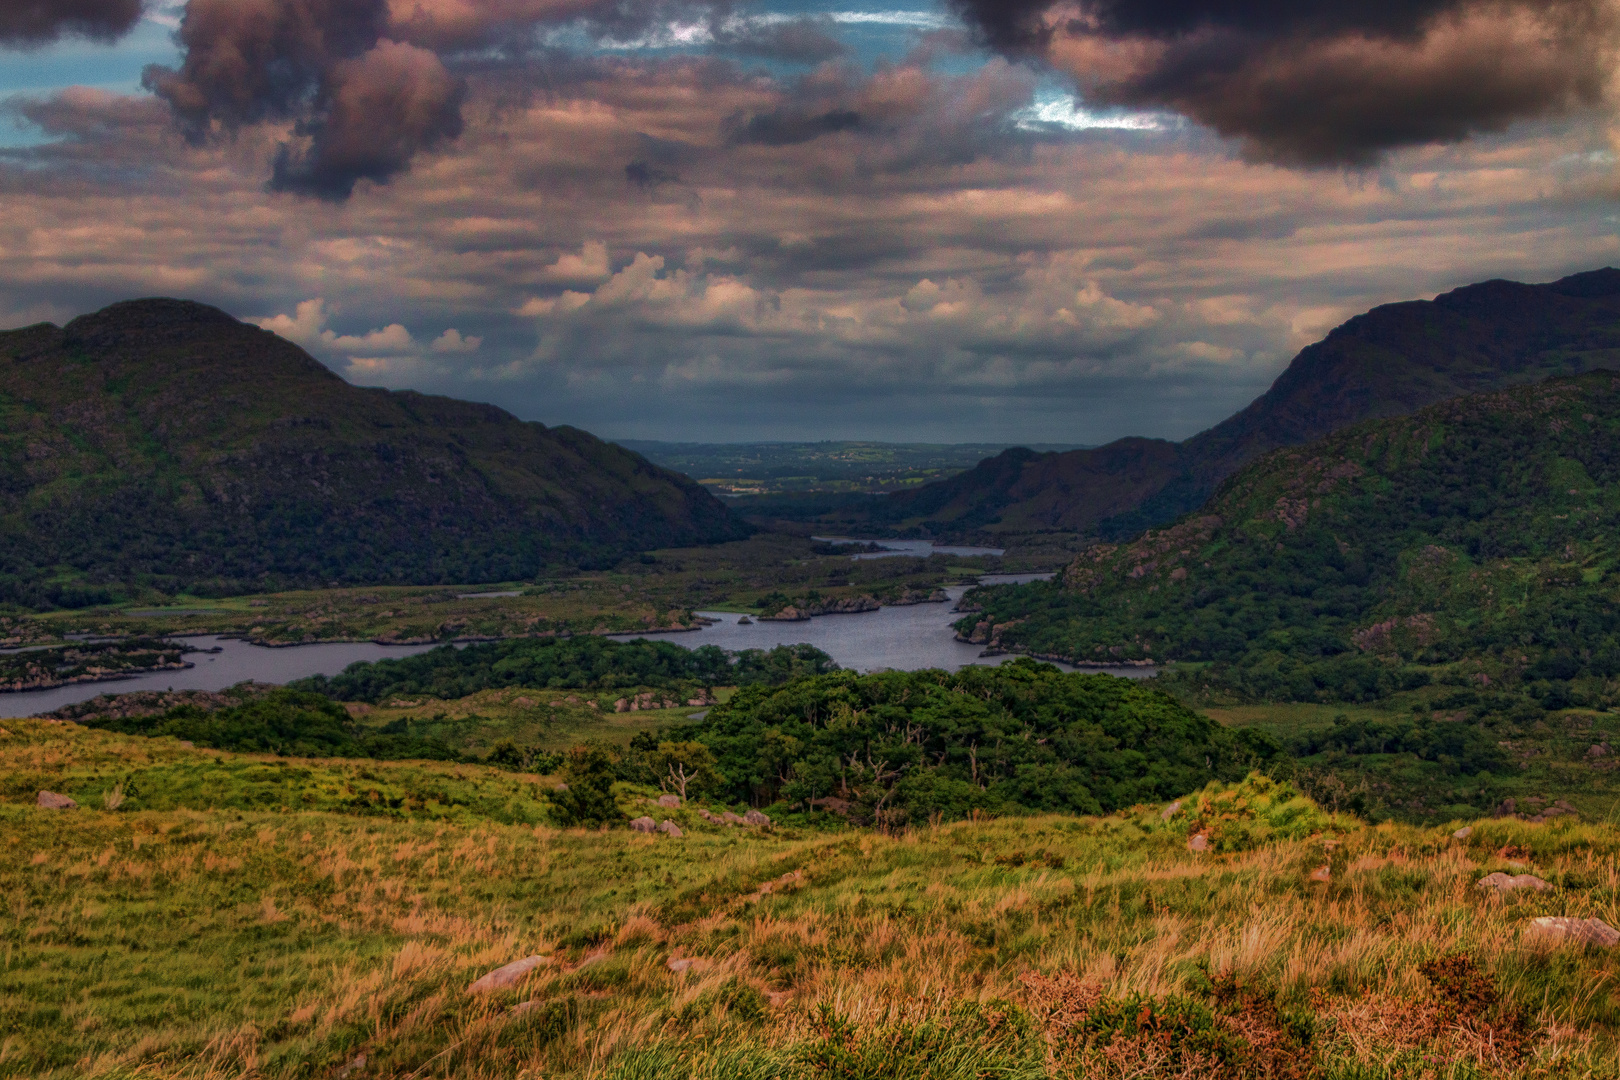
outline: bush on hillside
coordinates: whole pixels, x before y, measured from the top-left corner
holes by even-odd
[[[712,645],[689,649],[666,642],[641,639],[623,642],[595,636],[539,639],[520,638],[460,647],[444,646],[418,655],[352,664],[337,676],[315,676],[289,685],[346,701],[378,702],[395,697],[431,696],[450,701],[492,688],[581,689],[606,690],[641,687],[696,690],[717,685],[781,684],[801,675],[824,673],[838,668],[829,656],[809,645],[779,646],[771,650],[746,650],[735,657]]]
[[[1022,659],[995,668],[969,667],[952,674],[938,670],[861,675],[843,671],[801,679],[780,687],[744,687],[726,704],[714,707],[703,724],[676,730],[669,738],[701,742],[713,751],[727,801],[764,805],[779,801],[846,812],[857,822],[894,826],[985,811],[1105,812],[1198,789],[1213,778],[1235,780],[1275,750],[1275,744],[1241,737],[1157,691],[1112,676],[1065,673],[1050,665]]]
[[[127,734],[147,736],[171,736],[216,749],[288,756],[357,758],[458,760],[457,752],[442,741],[416,737],[403,733],[370,731],[357,726],[342,706],[320,694],[282,689],[238,705],[208,711],[196,705],[182,705],[162,713],[130,717],[90,716],[79,721],[87,726]]]

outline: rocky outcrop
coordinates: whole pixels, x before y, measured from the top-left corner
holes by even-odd
[[[468,993],[487,993],[514,985],[523,979],[534,969],[552,962],[551,956],[532,955],[503,966],[490,972],[467,986]]]
[[[1620,944],[1620,931],[1600,919],[1549,916],[1531,919],[1525,930],[1525,937],[1555,944],[1584,944],[1607,948],[1612,948]]]
[[[37,794],[36,801],[38,807],[48,809],[74,809],[78,807],[77,802],[68,796],[41,789]]]
[[[1525,889],[1536,891],[1549,891],[1554,887],[1539,877],[1529,874],[1509,875],[1502,872],[1494,872],[1482,878],[1476,885],[1480,889],[1503,894]]]
[[[1532,823],[1540,823],[1561,816],[1578,816],[1578,811],[1565,800],[1559,799],[1550,803],[1545,799],[1537,797],[1505,798],[1491,816],[1499,818],[1514,818]]]

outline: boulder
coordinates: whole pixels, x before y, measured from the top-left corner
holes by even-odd
[[[681,804],[681,800],[678,795],[671,793],[667,793],[660,796],[657,800],[657,805],[666,808],[678,808]]]
[[[1179,799],[1169,804],[1161,814],[1161,820],[1166,821],[1170,820],[1181,809],[1182,803]]]
[[[41,790],[37,792],[36,805],[41,808],[54,809],[73,809],[78,807],[76,801],[67,796],[45,790]]]
[[[1308,877],[1311,882],[1327,883],[1332,881],[1331,869],[1329,865],[1325,865],[1313,871]]]
[[[680,838],[684,835],[682,831],[673,821],[667,819],[658,824],[658,831],[662,832],[668,835],[672,838]]]
[[[771,820],[767,815],[756,809],[749,809],[743,817],[743,819],[747,824],[757,826],[770,826]]]
[[[726,811],[721,816],[720,820],[729,825],[741,824],[745,823],[745,819],[731,811]]]
[[[1210,846],[1206,834],[1200,833],[1192,836],[1188,842],[1188,849],[1194,852],[1203,852],[1208,851]]]
[[[1620,943],[1620,931],[1600,919],[1548,916],[1531,919],[1524,933],[1527,937],[1554,943],[1589,944],[1611,949]]]
[[[642,816],[631,820],[630,825],[631,829],[638,832],[649,833],[653,832],[656,826],[654,819],[648,816]]]
[[[467,986],[468,993],[486,993],[516,984],[535,968],[553,962],[550,956],[532,955],[494,970]]]
[[[1553,888],[1551,884],[1531,874],[1510,875],[1500,872],[1494,872],[1480,879],[1477,884],[1477,888],[1504,893],[1525,889],[1531,889],[1535,891],[1547,891]]]
[[[1585,756],[1589,758],[1599,758],[1607,756],[1611,753],[1610,747],[1606,743],[1593,745],[1586,752]]]
[[[1464,826],[1453,832],[1452,837],[1459,840],[1467,839],[1471,834],[1473,830],[1468,826]]]
[[[692,967],[694,961],[690,958],[677,958],[672,956],[667,962],[666,966],[670,971],[678,973],[683,972]]]

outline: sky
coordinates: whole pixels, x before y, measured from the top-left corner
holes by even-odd
[[[63,321],[121,299],[159,294],[202,300],[292,339],[351,381],[494,402],[522,417],[622,438],[715,442],[812,439],[1096,443],[1131,434],[1181,439],[1224,419],[1263,391],[1297,351],[1357,312],[1495,277],[1537,282],[1620,262],[1620,175],[1615,76],[1620,0],[948,0],[765,0],[7,0],[0,12],[0,327]]]

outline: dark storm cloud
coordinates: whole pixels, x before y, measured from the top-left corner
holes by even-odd
[[[141,17],[143,0],[7,0],[0,8],[0,48],[25,48],[41,46],[65,36],[80,36],[102,41],[114,40],[130,30]]]
[[[310,139],[306,148],[283,146],[275,162],[271,187],[340,201],[349,197],[357,180],[364,178],[381,184],[408,167],[416,152],[460,135],[465,82],[452,76],[433,53],[414,46],[385,40],[355,59],[337,62],[325,78],[315,118],[301,127]]]
[[[362,177],[381,183],[407,167],[415,153],[459,134],[463,85],[431,51],[386,39],[389,12],[386,0],[190,0],[177,37],[186,52],[180,69],[149,66],[142,82],[167,104],[194,143],[258,122],[294,120],[299,143],[282,146],[275,165],[272,187],[343,200]]]
[[[861,123],[861,116],[853,110],[831,110],[817,114],[808,114],[792,110],[778,110],[766,113],[734,117],[724,125],[729,143],[734,145],[753,144],[778,147],[795,145],[808,142],[827,134],[857,129]]]
[[[956,7],[984,41],[1014,56],[1038,54],[1075,76],[1092,100],[1123,106],[1173,109],[1222,133],[1243,139],[1254,156],[1305,165],[1369,165],[1392,147],[1459,141],[1475,134],[1502,130],[1515,121],[1599,105],[1614,65],[1617,38],[1614,12],[1607,0],[1340,0],[1312,5],[1273,0],[1019,0],[956,0]]]

